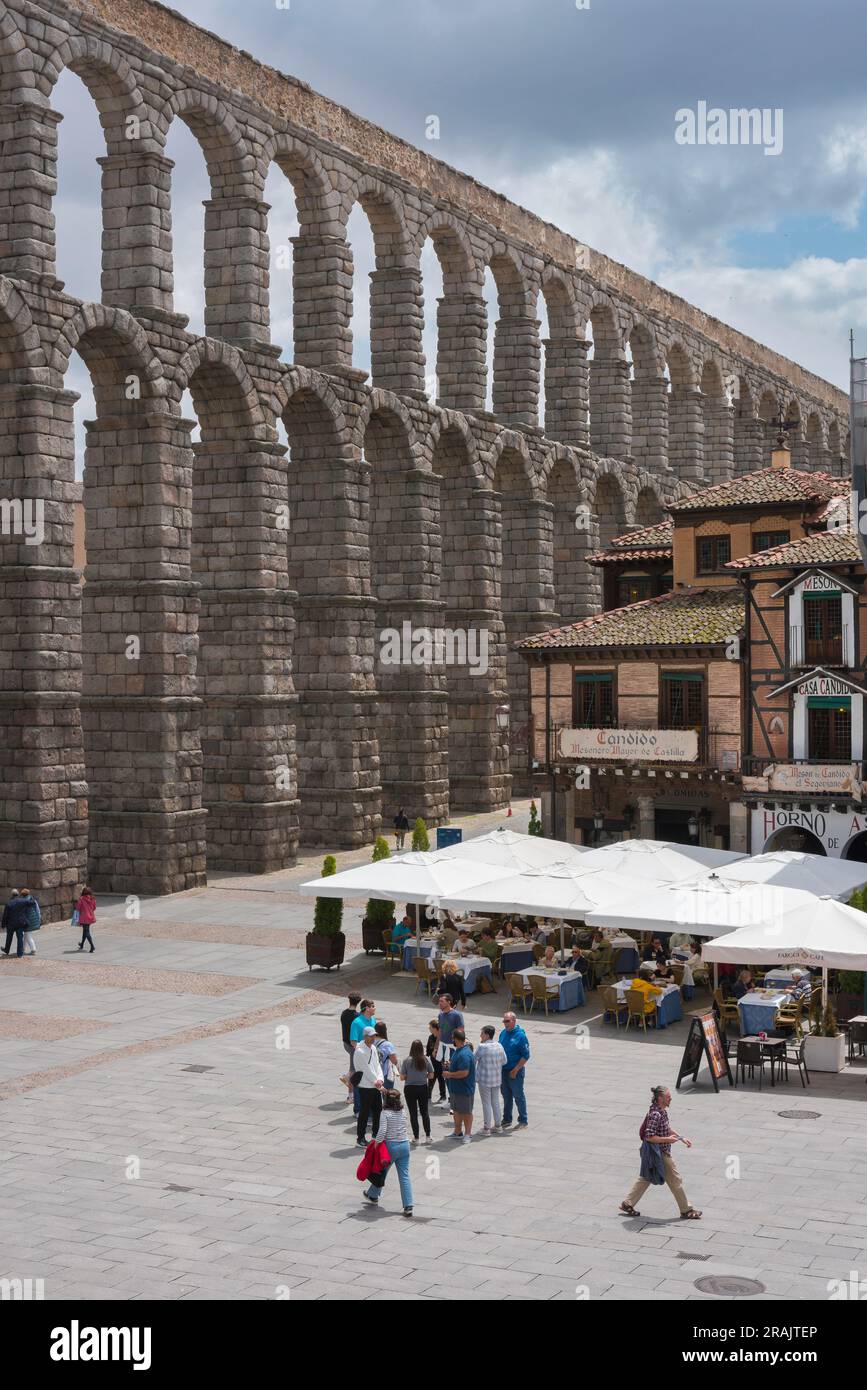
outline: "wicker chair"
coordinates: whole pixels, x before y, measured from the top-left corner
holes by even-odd
[[[533,974],[529,977],[531,992],[531,1008],[531,1014],[536,1002],[543,1002],[545,1006],[545,1013],[548,1014],[548,1005],[551,1000],[558,1000],[559,992],[551,986],[545,976]]]
[[[628,989],[625,996],[628,1012],[626,1027],[627,1031],[631,1022],[635,1019],[639,1022],[646,1034],[647,1028],[647,1018],[645,993],[639,989]]]
[[[628,1010],[624,1000],[620,999],[613,986],[603,986],[600,990],[601,997],[603,1002],[603,1022],[609,1014],[613,1014],[618,1030],[620,1014]]]
[[[527,999],[533,1000],[533,992],[530,986],[525,983],[521,975],[517,973],[509,973],[506,977],[509,990],[509,1005],[516,1001],[523,1005],[524,1013],[527,1014]]]
[[[385,958],[389,963],[393,964],[401,965],[403,952],[402,944],[392,942],[392,934],[390,930],[386,929],[382,934]]]
[[[432,969],[429,960],[423,957],[416,957],[413,961],[413,967],[418,978],[416,992],[417,994],[420,986],[426,986],[430,997],[432,998],[433,992],[438,982],[437,975]]]
[[[718,987],[713,993],[714,1002],[719,1012],[720,1020],[724,1027],[729,1022],[734,1022],[740,1031],[740,1015],[736,1001],[724,999],[721,991]]]

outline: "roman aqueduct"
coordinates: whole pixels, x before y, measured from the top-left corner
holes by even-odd
[[[399,805],[436,823],[452,809],[501,807],[525,762],[523,677],[508,648],[514,638],[590,611],[599,579],[583,557],[616,532],[657,519],[663,504],[695,486],[767,464],[779,409],[798,422],[791,439],[795,466],[842,472],[847,454],[847,399],[836,389],[434,159],[147,0],[14,0],[0,9],[2,179],[0,337],[4,425],[0,497],[45,501],[45,538],[38,546],[4,533],[0,553],[4,769],[0,861],[6,885],[29,880],[50,916],[64,912],[85,873],[98,889],[147,894],[202,884],[207,868],[261,872],[292,862],[299,838],[331,846],[367,843]],[[58,120],[51,94],[62,70],[73,69],[89,90],[104,129],[101,303],[74,299],[56,278],[54,234]],[[200,144],[212,186],[205,212],[205,337],[191,335],[173,305],[170,126],[182,120]],[[274,163],[294,187],[300,224],[293,257],[294,345],[271,344],[269,328],[269,222],[263,184]],[[487,672],[440,664],[385,666],[379,659],[381,631],[402,626],[484,628],[492,641]],[[73,395],[64,384],[73,350],[87,363],[97,404],[86,445],[87,566],[84,581],[73,565]],[[345,223],[357,203],[372,223],[377,261],[370,287],[372,372],[353,370],[350,326],[353,268]],[[435,402],[425,394],[420,253],[430,238],[441,263]],[[492,394],[487,394],[485,268],[497,281]],[[180,413],[183,392],[190,391],[201,433]],[[549,337],[539,342],[538,296],[546,303]]]

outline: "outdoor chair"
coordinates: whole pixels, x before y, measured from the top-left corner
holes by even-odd
[[[722,1023],[734,1022],[740,1031],[740,1014],[735,1000],[725,1000],[720,989],[718,987],[713,993],[714,1002],[719,1012],[719,1016]]]
[[[858,1022],[851,1022],[848,1031],[848,1061],[852,1062],[855,1057],[855,1048],[859,1048],[859,1055],[863,1057],[865,1045],[867,1047],[867,1024]]]
[[[642,990],[634,989],[628,989],[625,994],[628,1013],[626,1026],[627,1032],[631,1022],[635,1020],[640,1023],[646,1034],[648,1016],[645,1009],[645,995]]]
[[[535,963],[537,963],[545,953],[545,946],[541,943],[533,943],[532,948]]]
[[[774,1020],[774,1031],[792,1029],[795,1038],[800,1038],[802,1032],[801,1021],[802,1005],[800,1001],[787,1001],[779,1006],[776,1012]]]
[[[531,1005],[530,1012],[532,1012],[536,1002],[543,1002],[545,1006],[545,1013],[548,1014],[548,1005],[551,1000],[558,1001],[558,992],[543,975],[531,975],[529,979],[531,990]]]
[[[757,1066],[759,1070],[759,1089],[762,1090],[762,1081],[764,1068],[767,1058],[763,1050],[761,1042],[739,1040],[737,1047],[735,1073],[735,1085],[738,1086],[738,1071],[740,1070],[742,1080],[746,1081],[746,1070],[748,1067],[751,1079]]]
[[[797,1066],[802,1086],[805,1090],[807,1084],[811,1084],[806,1062],[805,1049],[806,1040],[801,1034],[797,1039],[788,1041],[785,1049],[779,1059],[780,1063],[780,1070],[784,1075],[787,1082],[789,1078],[789,1067],[790,1063]]]
[[[413,967],[418,979],[416,994],[421,986],[426,986],[431,999],[434,989],[438,982],[436,973],[432,969],[429,960],[418,955],[413,961]]]
[[[611,1013],[619,1030],[619,1020],[622,1013],[627,1012],[627,1004],[619,998],[614,986],[602,986],[600,991],[603,1003],[603,1022]]]
[[[383,931],[382,936],[384,947],[384,952],[386,960],[393,965],[402,963],[403,948],[401,944],[392,942],[392,935],[391,930],[387,929]]]
[[[517,973],[509,973],[506,977],[509,990],[509,1005],[516,1001],[523,1005],[524,1013],[527,1014],[527,999],[533,1000],[533,991],[524,981],[521,975]]]

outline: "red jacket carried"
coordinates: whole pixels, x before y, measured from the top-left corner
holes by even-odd
[[[367,1145],[365,1152],[358,1166],[356,1176],[359,1181],[366,1181],[376,1175],[382,1174],[391,1161],[391,1156],[384,1141],[378,1144],[372,1139]]]

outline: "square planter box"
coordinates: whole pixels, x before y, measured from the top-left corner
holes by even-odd
[[[831,1038],[808,1035],[805,1040],[805,1059],[808,1071],[839,1073],[845,1066],[846,1044],[845,1037],[841,1034]]]

